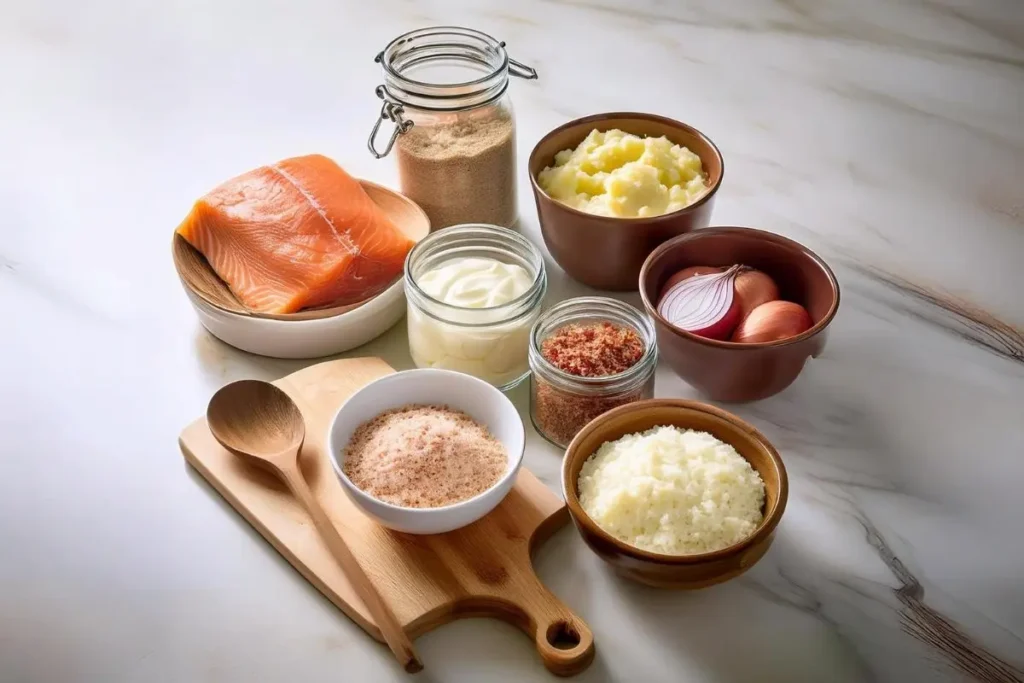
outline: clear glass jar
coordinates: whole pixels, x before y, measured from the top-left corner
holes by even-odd
[[[458,224],[482,223],[511,227],[517,222],[515,124],[511,101],[507,92],[510,75],[531,79],[537,78],[536,71],[509,58],[503,43],[479,31],[457,27],[432,27],[409,32],[394,39],[375,59],[382,65],[384,82],[375,92],[383,101],[381,113],[367,143],[372,154],[380,159],[396,146],[401,191],[425,210],[434,230]],[[383,120],[395,123],[385,149],[378,151],[375,138]]]
[[[636,308],[618,300],[602,297],[582,297],[564,301],[553,307],[534,325],[530,336],[529,359],[531,371],[531,419],[538,432],[556,446],[564,448],[581,429],[594,418],[620,405],[653,397],[658,353],[654,326],[650,318]],[[543,341],[558,330],[569,324],[585,325],[605,322],[632,329],[644,343],[643,355],[635,364],[618,374],[596,377],[582,377],[562,371],[544,357],[541,350]]]
[[[529,373],[528,348],[531,328],[539,316],[547,286],[547,278],[542,255],[533,244],[517,233],[498,226],[482,225],[462,225],[431,234],[416,244],[405,261],[404,285],[407,299],[409,349],[416,366],[450,369],[476,376],[503,390],[517,386]],[[522,294],[501,305],[473,308],[452,305],[430,295],[419,285],[419,280],[426,274],[457,259],[481,257],[523,267],[530,279],[530,285]]]

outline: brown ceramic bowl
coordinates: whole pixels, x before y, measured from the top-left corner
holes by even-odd
[[[820,353],[825,346],[828,328],[838,309],[840,298],[839,285],[832,271],[822,259],[801,244],[771,232],[739,227],[717,227],[702,230],[670,240],[653,251],[644,263],[640,276],[640,294],[647,312],[654,319],[660,355],[681,378],[712,399],[730,402],[752,401],[772,396],[789,386],[801,372],[807,359]],[[683,268],[697,265],[726,266],[744,264],[763,271],[774,279],[780,290],[781,298],[799,303],[807,309],[814,323],[805,333],[780,341],[759,343],[740,343],[712,340],[677,329],[656,312],[659,292],[671,275]]]
[[[534,148],[529,158],[529,172],[544,241],[554,259],[573,279],[601,290],[636,291],[638,273],[645,259],[655,247],[669,239],[709,224],[715,197],[723,176],[724,169],[722,155],[711,140],[697,130],[681,122],[655,115],[639,113],[607,113],[584,117],[560,126],[543,137]],[[710,190],[694,203],[678,211],[650,218],[618,218],[588,214],[569,207],[548,196],[537,184],[537,176],[544,168],[553,165],[556,152],[574,148],[594,129],[605,131],[616,128],[640,136],[665,136],[673,142],[687,147],[701,158]]]
[[[655,587],[694,589],[721,583],[745,572],[763,556],[773,541],[775,530],[785,509],[788,496],[788,478],[780,455],[760,432],[734,415],[711,405],[680,399],[651,399],[618,407],[593,420],[571,442],[564,457],[562,469],[563,494],[574,524],[589,547],[624,577]],[[765,484],[766,494],[763,520],[751,536],[729,547],[713,552],[690,555],[669,555],[650,552],[632,546],[602,530],[583,510],[578,500],[578,477],[584,462],[605,442],[615,440],[625,435],[665,425],[704,431],[733,446],[759,473]]]

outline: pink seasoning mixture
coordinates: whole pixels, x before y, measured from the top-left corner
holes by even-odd
[[[344,450],[342,470],[357,488],[380,500],[403,507],[418,508],[443,507],[474,497],[494,485],[507,470],[508,456],[504,446],[483,426],[464,413],[445,406],[410,405],[385,412],[359,426]]]

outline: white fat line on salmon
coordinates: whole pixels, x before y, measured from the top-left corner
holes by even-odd
[[[323,208],[316,199],[301,186],[297,179],[276,164],[267,167],[278,174],[292,185],[297,190],[298,190],[331,229],[337,239],[346,246],[353,255],[359,255],[359,250],[349,235],[340,233],[334,224],[329,218]]]

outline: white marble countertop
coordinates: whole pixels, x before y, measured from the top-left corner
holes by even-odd
[[[571,117],[604,110],[645,109],[691,122],[718,142],[728,164],[713,223],[767,228],[804,242],[834,265],[844,297],[827,349],[784,394],[732,409],[764,431],[784,455],[792,483],[789,506],[770,554],[741,580],[693,594],[648,590],[619,580],[566,528],[537,556],[537,572],[594,630],[599,656],[580,681],[935,681],[1024,679],[1024,548],[1019,490],[1024,479],[1024,118],[1024,13],[1014,0],[669,1],[523,0],[519,2],[297,1],[119,3],[42,0],[0,6],[0,204],[0,306],[4,310],[0,352],[0,680],[6,683],[316,682],[406,680],[387,652],[332,607],[183,464],[175,436],[224,382],[243,377],[276,378],[305,364],[256,358],[226,347],[202,331],[175,278],[169,256],[169,235],[195,198],[218,181],[269,160],[315,150],[335,157],[356,175],[394,184],[393,160],[373,161],[364,145],[377,109],[375,55],[392,36],[418,26],[449,23],[478,27],[508,42],[512,55],[540,70],[539,82],[513,82],[522,160],[539,135]],[[447,625],[417,640],[429,681],[547,680],[529,640],[502,623],[474,620]],[[380,355],[399,368],[410,367],[402,325],[352,355]],[[548,485],[556,482],[560,454],[531,433],[526,462]],[[521,169],[522,231],[539,241],[535,210]],[[692,390],[665,369],[658,377],[658,395],[690,397]],[[586,292],[552,266],[552,299]]]

